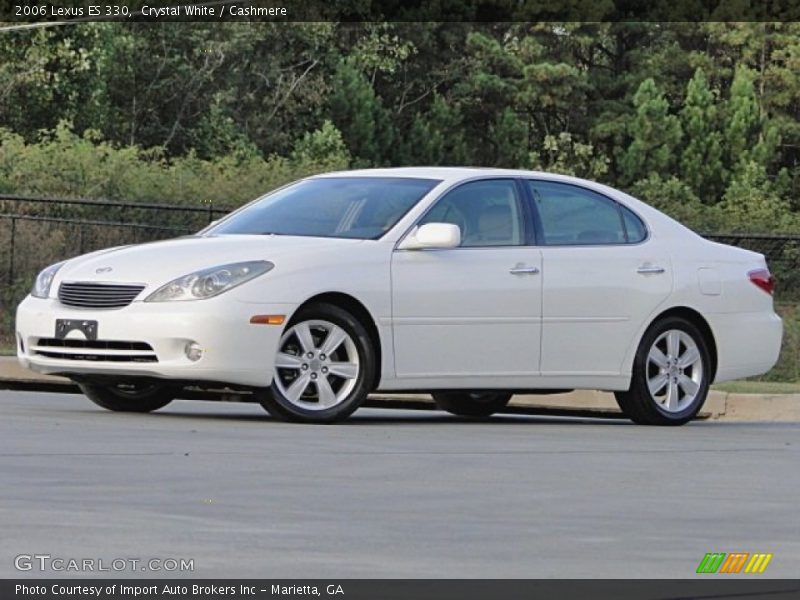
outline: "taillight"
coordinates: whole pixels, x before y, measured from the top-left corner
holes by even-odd
[[[774,279],[768,269],[759,269],[748,272],[748,277],[752,283],[766,292],[771,295],[773,294],[775,285]]]

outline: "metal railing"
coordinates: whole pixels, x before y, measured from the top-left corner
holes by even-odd
[[[9,206],[24,207],[28,210],[20,211],[28,214],[31,210],[38,212],[34,206],[46,212],[55,208],[60,209],[67,207],[89,207],[107,212],[111,210],[130,211],[156,211],[169,213],[198,214],[204,215],[210,223],[215,217],[223,215],[233,210],[228,207],[215,207],[212,202],[203,202],[204,206],[188,206],[172,204],[149,202],[124,202],[112,200],[96,199],[69,199],[35,196],[0,194],[0,213],[7,213]]]
[[[177,235],[192,233],[193,229],[134,223],[49,217],[12,214],[0,214],[0,221],[8,221],[10,229],[10,242],[8,252],[6,282],[15,282],[15,266],[17,227],[18,222],[56,223],[76,226],[77,234],[77,256],[88,252],[85,241],[86,237],[85,232],[87,227],[101,227],[120,228],[131,232],[131,238],[124,243],[139,243],[143,241],[152,241],[147,239],[141,239],[139,232],[154,232],[159,237],[170,237]]]
[[[13,338],[13,318],[14,308],[28,292],[35,276],[45,266],[64,259],[107,247],[148,242],[192,233],[203,228],[215,219],[229,212],[230,208],[207,203],[197,206],[190,206],[153,202],[125,202],[96,199],[66,199],[47,197],[0,194],[0,344],[8,345]]]
[[[25,269],[20,269],[17,263],[24,256],[22,264],[35,268],[41,267],[44,260],[36,260],[37,256],[45,257],[51,254],[45,246],[61,246],[65,256],[79,255],[100,248],[110,241],[115,245],[135,243],[190,233],[199,230],[216,218],[229,212],[231,208],[215,206],[209,202],[199,206],[189,206],[152,202],[126,202],[97,199],[66,199],[49,197],[0,194],[0,236],[5,230],[7,243],[0,245],[0,254],[4,260],[1,264],[5,266],[5,277],[0,279],[6,288],[14,288],[18,275],[29,277]],[[38,223],[37,230],[52,233],[54,223],[68,239],[59,244],[58,239],[36,240],[40,236],[30,235],[20,245],[19,238],[25,236],[21,225],[27,223]]]

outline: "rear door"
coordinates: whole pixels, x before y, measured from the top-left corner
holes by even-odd
[[[667,297],[672,290],[672,272],[669,256],[664,248],[650,238],[644,222],[634,213],[614,200],[592,190],[570,184],[537,180],[526,180],[542,254],[543,293],[541,376],[575,375],[614,376],[625,370],[623,361],[641,326]]]

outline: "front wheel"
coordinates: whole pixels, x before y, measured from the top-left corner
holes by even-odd
[[[644,336],[635,357],[631,385],[628,391],[614,394],[623,413],[636,423],[651,425],[681,425],[694,418],[704,403],[708,393],[711,364],[707,344],[702,334],[694,324],[679,317],[671,317],[655,323]]]
[[[280,341],[274,364],[272,388],[261,392],[259,399],[264,408],[275,417],[284,420],[314,423],[329,423],[344,420],[362,404],[371,390],[377,362],[371,340],[364,326],[348,312],[334,305],[320,304],[301,309],[288,325]]]
[[[118,412],[138,412],[142,413],[154,411],[167,405],[175,398],[182,388],[168,385],[153,383],[121,383],[112,385],[79,384],[80,389],[91,401],[105,409]]]
[[[487,417],[505,408],[513,395],[508,393],[484,392],[437,392],[432,394],[434,400],[438,408],[459,416],[476,417]]]

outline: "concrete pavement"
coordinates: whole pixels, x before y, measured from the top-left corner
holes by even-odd
[[[275,423],[257,405],[178,401],[151,415],[106,413],[78,395],[4,391],[0,393],[0,471],[3,475],[0,491],[0,577],[39,577],[64,573],[14,570],[14,556],[39,553],[67,559],[161,558],[194,559],[194,571],[171,576],[226,577],[574,578],[691,577],[706,552],[767,552],[775,555],[763,577],[795,577],[800,559],[800,524],[797,513],[800,425],[699,421],[680,428],[638,427],[626,421],[501,415],[479,424],[437,412],[363,409],[339,427]],[[144,573],[120,572],[109,575],[138,576]]]

